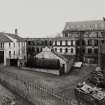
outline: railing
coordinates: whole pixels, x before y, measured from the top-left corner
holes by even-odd
[[[52,88],[47,88],[49,87],[43,84],[45,83],[41,84],[37,82],[39,81],[32,80],[29,78],[21,76],[23,75],[18,75],[14,73],[2,70],[0,70],[0,79],[2,83],[6,83],[4,84],[8,86],[7,87],[14,91],[23,97],[31,102],[36,104],[37,102],[37,105],[50,105],[48,104],[53,105],[71,105],[71,102],[67,99],[66,99],[64,95],[61,94],[56,92],[56,90]],[[55,100],[55,102],[51,102],[51,99],[50,101],[49,97],[53,100]]]

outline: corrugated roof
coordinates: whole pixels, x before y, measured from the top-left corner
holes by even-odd
[[[8,38],[5,34],[1,32],[0,35],[0,42],[12,42],[12,40]]]
[[[71,22],[67,22],[65,26],[64,30],[77,30],[81,31],[86,30],[105,30],[105,21],[103,20],[91,20],[87,21],[83,21]]]

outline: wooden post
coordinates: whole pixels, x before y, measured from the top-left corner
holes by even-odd
[[[98,65],[100,68],[101,64],[101,47],[100,49],[101,45],[101,39],[100,41],[101,32],[98,32]]]

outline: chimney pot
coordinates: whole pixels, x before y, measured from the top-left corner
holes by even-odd
[[[15,35],[18,35],[18,29],[15,29]]]

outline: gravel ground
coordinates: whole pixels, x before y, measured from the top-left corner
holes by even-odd
[[[65,98],[70,100],[71,102],[75,100],[75,97],[73,89],[74,89],[78,82],[83,81],[88,78],[90,73],[95,67],[91,65],[86,66],[82,67],[81,71],[80,69],[75,69],[68,75],[61,76],[57,76],[50,74],[37,72],[28,70],[29,71],[25,70],[27,71],[13,67],[8,67],[4,68],[4,70],[8,70],[7,71],[15,73],[21,77],[25,77],[29,78],[34,81],[36,81],[42,85],[44,85],[45,87],[45,84],[48,88],[52,88],[55,89],[56,93],[58,94],[62,94]]]
[[[13,105],[30,105],[32,105],[28,103],[24,100],[18,96],[15,95],[3,86],[0,84],[0,105],[12,105],[14,104],[12,103],[17,103]]]

